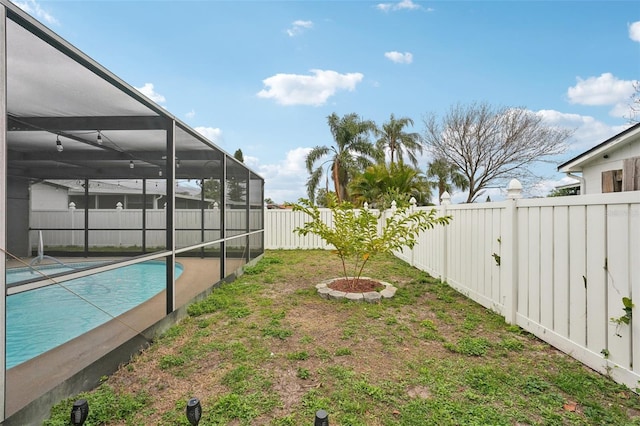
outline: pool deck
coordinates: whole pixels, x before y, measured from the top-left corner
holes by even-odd
[[[6,392],[5,411],[8,418],[65,381],[79,374],[89,366],[97,362],[113,349],[125,345],[133,339],[142,343],[150,341],[154,336],[145,336],[143,332],[165,317],[166,305],[166,291],[163,291],[139,306],[100,326],[91,331],[39,356],[7,370],[6,375]],[[176,260],[185,267],[176,283],[175,306],[181,307],[216,283],[220,281],[219,259],[180,258]],[[245,261],[241,259],[227,259],[227,273],[241,267]]]

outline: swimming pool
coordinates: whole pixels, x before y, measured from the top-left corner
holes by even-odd
[[[76,295],[56,284],[8,296],[6,311],[6,368],[8,369],[81,335],[144,302],[165,289],[166,277],[165,263],[158,261],[148,261],[64,282],[63,285],[73,291]],[[26,267],[16,270],[7,269],[7,282],[13,282],[34,277]],[[45,268],[48,275],[64,271],[60,265]],[[176,265],[175,275],[177,279],[183,271],[182,265]],[[17,280],[12,274],[21,274]]]

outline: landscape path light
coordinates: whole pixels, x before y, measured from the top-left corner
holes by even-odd
[[[80,399],[75,401],[72,408],[71,413],[71,423],[75,426],[79,426],[83,425],[87,418],[88,417],[89,409],[88,403],[86,399]]]
[[[202,410],[200,402],[198,398],[192,398],[188,400],[186,408],[186,415],[188,420],[192,426],[197,426],[201,418]]]
[[[328,414],[326,410],[321,409],[316,412],[315,417],[314,426],[329,426]]]

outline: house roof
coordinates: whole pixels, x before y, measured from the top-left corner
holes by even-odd
[[[246,179],[248,169],[252,179],[263,180],[257,174],[154,102],[7,0],[0,0],[0,5],[6,9],[6,114],[7,176],[34,180],[51,179],[154,179],[168,176],[168,171],[173,169],[175,149],[175,179],[222,177],[231,178],[235,175]],[[57,151],[56,142],[58,138],[63,148],[61,152]],[[224,172],[222,165],[225,160],[228,166]]]
[[[581,172],[584,166],[595,158],[600,157],[634,141],[640,141],[640,122],[619,133],[590,149],[582,153],[570,160],[558,166],[558,171],[565,173],[570,172]]]
[[[143,185],[141,180],[91,180],[89,194],[141,194]],[[83,180],[68,180],[47,180],[42,182],[42,184],[63,188],[68,190],[70,194],[84,194],[85,190]],[[176,198],[200,199],[199,195],[201,189],[198,185],[194,186],[179,183],[176,186],[176,190],[175,194]],[[166,181],[161,179],[150,179],[146,181],[146,193],[152,195],[162,195],[166,194]]]

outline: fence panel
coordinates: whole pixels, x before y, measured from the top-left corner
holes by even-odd
[[[313,234],[309,234],[303,237],[294,232],[295,228],[303,226],[310,218],[306,213],[287,209],[278,210],[274,209],[265,211],[265,247],[273,249],[325,249],[330,248],[321,238]],[[320,215],[323,221],[330,224],[332,222],[330,209],[320,209]]]
[[[618,318],[623,317],[625,313],[622,298],[631,296],[629,269],[629,217],[630,206],[626,205],[614,205],[608,207],[606,211],[607,239],[607,250],[604,269],[607,279],[607,314],[605,318]],[[629,368],[632,367],[631,358],[631,327],[616,324],[612,321],[608,321],[607,340],[607,346],[608,356],[611,361]]]
[[[552,237],[553,241],[553,257],[552,262],[553,268],[553,290],[548,293],[552,296],[553,315],[552,328],[561,336],[565,338],[569,338],[569,311],[570,303],[575,302],[570,298],[569,269],[570,262],[569,235],[569,208],[566,206],[555,206],[553,209]],[[546,321],[544,325],[549,324]]]
[[[606,306],[607,294],[607,287],[605,266],[606,258],[606,210],[604,205],[591,205],[587,207],[586,239],[587,257],[586,261],[587,269],[586,282],[587,298],[586,302],[587,306],[586,312],[587,324],[587,347],[598,354],[606,346],[608,318]]]
[[[587,285],[586,270],[586,206],[571,206],[569,209],[570,217],[569,230],[569,243],[570,251],[569,268],[570,272],[569,285],[570,310],[569,315],[569,325],[570,323],[569,335],[570,339],[577,344],[582,346],[586,345],[586,340],[587,294],[586,289]]]
[[[446,245],[442,244],[446,228],[442,226],[437,226],[418,235],[417,243],[413,251],[409,250],[404,250],[396,255],[416,267],[427,272],[432,276],[442,278],[444,273],[442,266],[445,258]],[[447,215],[444,209],[441,207],[435,209],[437,216]],[[433,207],[420,207],[415,210],[421,210],[430,211],[434,209]]]
[[[540,234],[539,247],[540,255],[539,259],[540,269],[540,286],[539,290],[540,310],[540,322],[543,327],[550,329],[554,329],[554,298],[555,294],[554,265],[554,207],[545,206],[540,208]]]
[[[505,203],[487,203],[484,209],[479,209],[474,205],[465,205],[447,206],[446,214],[452,217],[451,223],[442,229],[440,242],[432,241],[432,250],[437,250],[437,244],[446,245],[445,250],[440,250],[447,258],[440,264],[446,264],[446,274],[444,278],[450,285],[480,304],[501,313],[503,309],[503,304],[501,299],[502,289],[499,269],[502,225],[502,216],[505,207]],[[436,276],[444,276],[437,272],[426,271]]]

